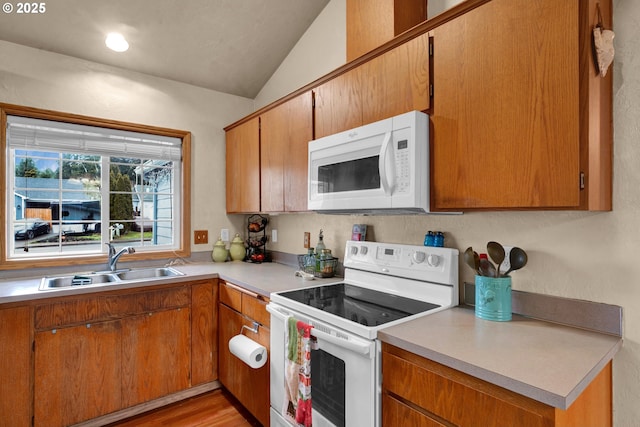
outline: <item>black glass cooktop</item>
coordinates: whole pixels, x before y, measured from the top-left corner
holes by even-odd
[[[434,309],[441,306],[429,303],[352,285],[344,283],[335,284],[280,293],[280,295],[298,302],[367,326],[378,326],[402,318]]]

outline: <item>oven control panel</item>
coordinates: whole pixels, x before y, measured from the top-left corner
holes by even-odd
[[[449,248],[419,246],[413,245],[389,244],[377,242],[348,241],[346,245],[344,264],[345,268],[349,268],[405,277],[445,284],[451,284],[454,280],[457,281],[459,253],[457,249]]]

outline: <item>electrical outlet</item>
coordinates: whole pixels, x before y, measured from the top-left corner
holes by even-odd
[[[503,246],[503,247],[505,251],[505,256],[504,260],[500,266],[500,273],[504,273],[509,270],[510,266],[510,252],[513,247],[511,246]]]
[[[275,243],[276,241],[277,243],[277,229],[272,229],[272,234],[271,241]]]
[[[227,229],[221,229],[221,233],[220,235],[221,239],[223,242],[227,242],[230,241],[229,234],[229,230]]]
[[[304,248],[310,248],[310,232],[304,232]]]
[[[206,230],[195,230],[194,233],[194,240],[195,244],[207,244],[208,242],[208,231]]]

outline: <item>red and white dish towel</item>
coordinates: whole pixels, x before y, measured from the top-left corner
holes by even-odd
[[[282,410],[283,416],[293,425],[303,427],[312,427],[311,382],[311,351],[312,347],[311,326],[290,316],[286,319],[285,336],[285,365],[284,404]]]

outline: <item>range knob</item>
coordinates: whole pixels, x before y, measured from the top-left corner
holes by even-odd
[[[350,251],[352,255],[357,255],[358,251],[358,248],[356,246],[352,246]]]
[[[362,246],[360,249],[360,251],[362,255],[366,255],[368,252],[368,247],[366,246]]]
[[[440,263],[440,258],[439,256],[434,254],[430,254],[427,258],[427,264],[432,267],[437,267]]]
[[[414,261],[415,262],[419,264],[425,261],[426,255],[424,252],[416,251],[418,252],[414,252],[412,257]]]

